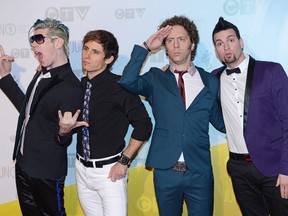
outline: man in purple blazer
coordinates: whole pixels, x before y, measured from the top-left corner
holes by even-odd
[[[214,28],[212,36],[217,58],[225,65],[211,72],[220,78],[220,97],[227,134],[230,157],[227,163],[227,168],[228,172],[231,177],[236,198],[243,215],[255,215],[288,216],[288,80],[287,75],[280,64],[272,62],[254,60],[251,56],[243,53],[244,43],[236,26],[220,17],[218,22]]]

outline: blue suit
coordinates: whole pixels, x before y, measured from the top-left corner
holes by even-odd
[[[154,168],[154,184],[159,210],[161,215],[181,215],[182,209],[183,195],[187,203],[189,215],[212,215],[213,209],[213,177],[210,154],[209,129],[209,122],[219,130],[224,131],[225,129],[222,114],[217,101],[219,82],[216,77],[206,72],[202,68],[196,67],[200,74],[204,87],[191,104],[186,110],[180,94],[174,74],[168,69],[164,72],[158,68],[152,68],[141,76],[139,74],[148,52],[137,44],[134,48],[129,62],[124,69],[122,77],[119,82],[123,87],[132,92],[145,96],[151,106],[155,120],[155,125],[150,148],[148,153],[146,166]],[[185,175],[190,175],[189,180],[184,188],[183,194],[179,195],[181,203],[177,206],[175,202],[171,202],[172,206],[168,203],[170,202],[161,195],[172,189],[170,183],[174,184],[172,188],[179,192],[183,187],[183,185],[178,187],[176,182],[181,182]],[[186,173],[176,172],[171,169],[178,160],[183,151],[185,162],[190,170]],[[200,206],[192,205],[191,196],[195,195],[195,189],[188,188],[194,185],[198,187],[198,191],[197,195],[201,201],[197,200],[196,202],[206,202],[208,203]],[[191,175],[197,179],[194,174],[199,174],[202,176],[198,183],[191,181]],[[202,188],[208,192],[203,192]]]

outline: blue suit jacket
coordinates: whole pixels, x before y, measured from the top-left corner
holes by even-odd
[[[243,133],[248,150],[254,164],[261,173],[266,176],[275,176],[279,174],[283,174],[288,175],[288,80],[287,75],[281,65],[277,63],[261,61],[255,61],[251,56],[250,58],[247,76],[244,103],[244,121],[243,123],[244,129]],[[214,74],[220,76],[225,67],[221,67],[212,72]]]
[[[218,129],[224,131],[225,129],[222,114],[216,100],[218,92],[218,79],[202,69],[197,67],[205,87],[202,90],[197,96],[187,110],[185,109],[177,84],[175,77],[172,72],[168,69],[164,72],[158,68],[152,68],[142,76],[139,75],[142,65],[146,58],[148,53],[145,49],[136,45],[133,50],[130,61],[125,68],[122,77],[119,82],[124,88],[135,93],[145,96],[151,106],[155,120],[155,125],[150,148],[148,154],[146,164],[149,167],[164,169],[171,168],[179,159],[181,152],[183,152],[186,163],[191,171],[208,174],[212,174],[210,153],[209,130],[209,121]]]

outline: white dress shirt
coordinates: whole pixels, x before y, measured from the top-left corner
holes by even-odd
[[[248,152],[246,144],[244,139],[243,126],[244,100],[246,84],[247,72],[249,60],[250,56],[245,54],[245,58],[243,62],[238,66],[242,72],[238,74],[234,73],[228,76],[225,69],[221,75],[220,80],[221,103],[225,125],[226,127],[226,132],[229,150],[230,152],[242,154],[247,154]]]

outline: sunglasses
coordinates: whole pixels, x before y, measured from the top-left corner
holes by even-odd
[[[45,42],[45,38],[57,39],[59,37],[55,36],[51,36],[51,37],[46,36],[46,37],[41,34],[37,34],[32,36],[29,38],[30,45],[31,44],[35,41],[37,44],[43,44]]]

